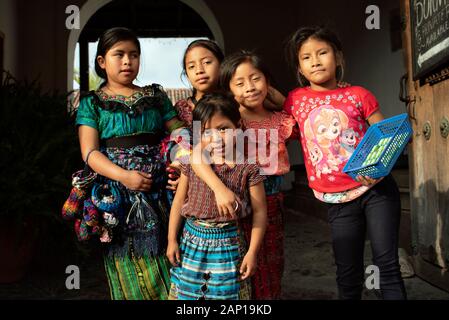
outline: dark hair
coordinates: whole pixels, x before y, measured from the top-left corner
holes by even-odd
[[[198,102],[192,112],[192,121],[201,121],[201,131],[204,131],[205,125],[215,114],[219,113],[227,118],[238,128],[241,118],[239,110],[239,104],[230,93],[224,92],[206,93]]]
[[[303,75],[299,73],[299,62],[298,53],[304,43],[311,38],[329,43],[328,44],[333,48],[335,56],[340,55],[341,61],[341,65],[337,66],[336,74],[338,82],[342,80],[344,73],[344,63],[341,43],[337,35],[329,29],[323,26],[307,26],[299,29],[291,35],[285,46],[285,53],[287,61],[294,71],[300,85],[305,86],[309,84],[309,82]]]
[[[268,69],[260,57],[251,51],[241,50],[226,57],[221,65],[220,70],[220,77],[219,84],[222,89],[227,91],[231,91],[229,84],[237,69],[239,65],[243,63],[248,62],[252,64],[255,68],[262,72],[269,83],[271,83],[272,77]]]
[[[197,47],[201,47],[210,51],[216,57],[220,64],[221,64],[224,59],[224,54],[222,50],[216,42],[212,40],[202,39],[198,40],[196,40],[191,42],[187,47],[184,53],[182,63],[183,70],[181,76],[186,76],[187,78],[186,63],[186,57],[189,51]],[[192,96],[194,97],[196,93],[196,89],[194,87]]]
[[[105,57],[106,53],[117,43],[121,41],[132,41],[136,46],[140,56],[141,50],[140,43],[137,37],[133,31],[127,28],[120,27],[116,27],[107,30],[101,35],[98,42],[96,55],[95,58],[95,70],[98,75],[102,78],[107,81],[107,76],[105,70],[101,68],[96,58],[99,56]]]

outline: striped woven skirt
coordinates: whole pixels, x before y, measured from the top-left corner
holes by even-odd
[[[281,295],[281,285],[284,268],[284,225],[282,211],[283,213],[283,193],[279,191],[281,180],[279,176],[268,176],[264,183],[267,194],[267,216],[268,222],[263,242],[258,254],[257,267],[257,271],[251,279],[252,297],[255,300],[273,300],[280,299]],[[244,230],[246,241],[250,241],[252,225],[251,216],[242,220],[242,226]]]
[[[132,256],[128,256],[121,258],[104,255],[104,264],[108,279],[110,290],[111,300],[164,300],[168,299],[169,290],[170,268],[170,264],[168,260],[165,256],[158,256],[154,257],[148,256],[143,256],[139,258]]]
[[[245,253],[245,244],[239,229],[235,223],[220,227],[206,226],[192,219],[187,219],[184,228],[180,244],[181,261],[180,265],[171,269],[171,282],[170,299],[177,300],[249,300],[251,291],[249,280],[241,281],[239,271],[240,265]]]
[[[118,225],[111,230],[113,235],[112,242],[104,245],[104,264],[110,288],[111,300],[168,300],[170,285],[170,263],[165,256],[169,208],[165,192],[166,180],[165,165],[160,155],[160,145],[155,146],[137,146],[130,148],[107,148],[105,152],[109,159],[119,166],[128,170],[136,170],[152,173],[153,183],[150,192],[131,192],[120,184],[121,203],[120,210],[114,213],[119,221]]]

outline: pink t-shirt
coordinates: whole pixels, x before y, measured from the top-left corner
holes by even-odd
[[[366,119],[375,112],[379,110],[378,102],[372,93],[358,85],[344,88],[338,88],[334,90],[320,91],[314,91],[309,87],[296,89],[290,92],[284,104],[284,110],[295,118],[299,126],[301,137],[301,143],[310,187],[316,191],[326,193],[335,193],[353,189],[362,185],[341,171],[367,130]]]

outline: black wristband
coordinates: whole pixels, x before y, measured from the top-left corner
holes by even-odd
[[[99,151],[97,149],[93,149],[89,151],[86,157],[85,163],[87,164],[85,165],[88,165],[88,161],[89,157],[93,151]]]

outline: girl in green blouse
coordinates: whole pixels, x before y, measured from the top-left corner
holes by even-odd
[[[165,165],[160,150],[160,142],[164,135],[182,126],[170,101],[159,85],[140,87],[133,84],[139,70],[141,49],[138,39],[128,28],[113,28],[106,31],[99,39],[95,64],[96,73],[106,80],[98,90],[92,92],[81,100],[76,121],[83,160],[102,178],[93,187],[92,200],[100,214],[101,232],[100,240],[104,243],[104,260],[106,273],[109,281],[112,299],[166,299],[169,291],[169,264],[165,256],[168,216],[169,210],[165,192],[166,184]]]

